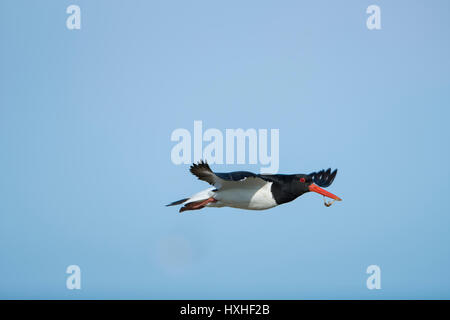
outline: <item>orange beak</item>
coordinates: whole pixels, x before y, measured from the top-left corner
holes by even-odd
[[[309,186],[309,190],[320,194],[322,195],[338,201],[341,201],[342,199],[331,193],[325,190],[314,184],[312,184]]]

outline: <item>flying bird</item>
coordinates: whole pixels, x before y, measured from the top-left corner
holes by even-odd
[[[338,201],[342,201],[339,197],[323,189],[331,185],[337,173],[337,169],[331,172],[331,169],[315,172],[308,174],[257,174],[246,171],[239,171],[223,173],[213,172],[206,161],[201,161],[190,166],[190,172],[200,180],[207,182],[213,186],[194,195],[189,198],[182,199],[169,204],[166,206],[183,205],[179,212],[190,210],[198,210],[207,207],[230,207],[251,210],[265,210],[292,201],[303,194],[311,191]],[[332,205],[325,202],[326,206]]]

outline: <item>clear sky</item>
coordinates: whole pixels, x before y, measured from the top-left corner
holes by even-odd
[[[117,299],[337,299],[450,298],[450,205],[449,196],[450,19],[449,1],[387,1],[383,0],[323,1],[33,1],[1,0],[0,5],[0,298]],[[329,167],[340,169],[330,190],[344,200],[327,208],[318,194],[307,194],[291,203],[262,212],[211,208],[184,214],[163,205],[209,187],[189,174],[187,165],[175,165],[171,160],[171,133],[178,128],[193,130],[194,120],[202,120],[204,128],[280,129],[279,173],[307,173]],[[66,289],[66,267],[77,264],[81,269],[81,290]],[[381,269],[381,290],[366,289],[366,267],[377,264]],[[81,30],[66,29],[67,7],[73,3],[81,7]],[[373,3],[381,7],[381,30],[366,29],[367,7]],[[229,165],[212,165],[215,171],[259,170],[259,164]]]

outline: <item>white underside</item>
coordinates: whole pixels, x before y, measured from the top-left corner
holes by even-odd
[[[265,210],[276,206],[277,204],[272,196],[271,189],[272,182],[257,183],[257,181],[248,181],[248,183],[237,183],[232,186],[219,189],[211,188],[202,191],[196,194],[183,204],[207,199],[212,197],[218,201],[209,203],[205,206],[212,207],[229,207],[253,210]]]

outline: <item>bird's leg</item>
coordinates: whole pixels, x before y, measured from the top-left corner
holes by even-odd
[[[192,202],[187,204],[181,208],[180,207],[179,213],[183,212],[187,210],[198,210],[204,208],[207,204],[212,202],[216,202],[217,200],[212,197],[209,198],[202,201]]]
[[[326,207],[330,207],[335,201],[335,199],[334,199],[331,201],[327,202],[325,196],[324,197],[324,204]]]

